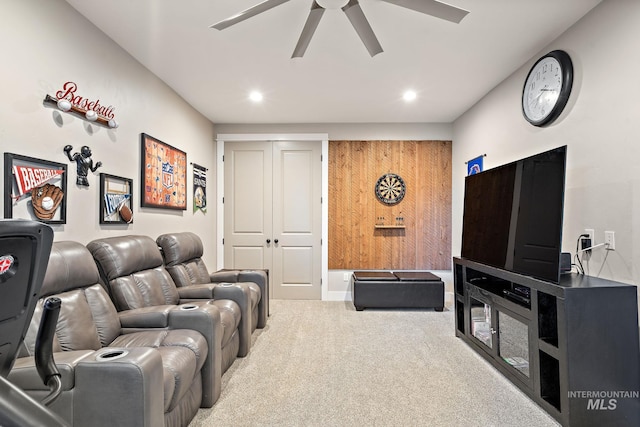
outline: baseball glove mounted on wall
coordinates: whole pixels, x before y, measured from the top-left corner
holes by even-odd
[[[64,194],[61,188],[51,184],[45,184],[36,188],[31,191],[31,195],[33,210],[36,217],[42,220],[51,220],[54,216],[56,211],[63,199]]]

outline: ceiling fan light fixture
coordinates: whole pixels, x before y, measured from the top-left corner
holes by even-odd
[[[346,5],[350,1],[348,0],[315,0],[318,5],[325,9],[340,9]]]
[[[336,10],[341,9],[347,17],[372,58],[383,51],[383,50],[375,34],[360,5],[358,0],[312,0],[311,9],[291,58],[298,58],[303,56],[318,25],[321,17],[325,10],[330,9]],[[459,23],[469,12],[465,10],[449,5],[438,0],[379,0],[452,22]],[[218,23],[214,24],[211,28],[222,30],[292,0],[263,0],[262,2]]]

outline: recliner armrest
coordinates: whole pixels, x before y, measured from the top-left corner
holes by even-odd
[[[169,313],[177,307],[174,305],[162,305],[160,306],[152,306],[118,312],[119,319],[124,332],[139,331],[137,330],[148,328],[167,328],[169,325]]]
[[[266,326],[267,319],[269,315],[269,279],[267,271],[263,270],[241,270],[238,275],[238,282],[253,282],[257,284],[261,292],[261,298],[259,306],[259,317],[257,323],[257,328],[262,328]]]
[[[242,357],[246,356],[249,352],[251,344],[251,328],[252,322],[251,315],[252,311],[250,291],[246,283],[208,283],[206,284],[195,284],[177,288],[180,298],[181,303],[198,302],[198,301],[215,299],[216,300],[226,299],[234,301],[240,307],[241,313],[241,321],[239,327],[240,331],[240,347],[237,356]]]
[[[219,398],[221,390],[222,364],[222,357],[221,353],[223,329],[219,311],[216,306],[209,304],[209,298],[205,301],[197,301],[189,304],[155,306],[123,311],[118,313],[121,323],[123,333],[139,332],[151,328],[186,329],[194,330],[202,334],[207,341],[209,354],[202,369],[203,387],[202,407],[210,407]]]
[[[49,387],[44,384],[37,371],[34,357],[30,356],[16,359],[13,367],[8,376],[9,381],[26,391],[30,391],[41,390],[48,391]],[[79,350],[77,351],[71,351],[57,352],[53,353],[55,363],[61,375],[62,389],[63,391],[72,389],[75,384],[75,370],[78,363],[94,355],[95,351],[91,350]]]
[[[115,425],[125,427],[153,427],[164,424],[164,371],[160,354],[153,348],[133,348],[123,349],[106,347],[96,351],[86,350],[55,352],[54,358],[61,376],[63,394],[59,401],[69,400],[68,410],[63,408],[60,415],[72,424],[77,425],[97,427],[110,427]],[[9,377],[11,382],[35,397],[46,395],[50,389],[41,382],[33,357],[17,358]]]
[[[169,329],[190,329],[200,332],[207,341],[209,353],[202,369],[202,398],[201,407],[211,407],[219,397],[221,392],[222,364],[222,346],[223,328],[219,309],[207,300],[176,306],[169,312]]]
[[[164,372],[160,353],[153,348],[132,348],[122,349],[106,347],[94,353],[94,357],[87,358],[78,363],[76,371],[76,385],[74,393],[74,424],[82,426],[103,427],[119,426],[124,427],[151,427],[164,425]]]
[[[245,357],[249,352],[251,344],[250,336],[251,338],[252,313],[250,289],[248,284],[244,283],[218,283],[214,290],[214,300],[221,300],[225,299],[235,301],[241,309],[241,321],[239,327],[240,337],[246,337],[249,339],[241,339],[238,354],[239,357]]]
[[[225,269],[214,272],[210,272],[209,275],[211,282],[229,282],[233,283],[240,282],[254,282],[260,289],[261,294],[260,298],[257,323],[257,328],[263,328],[266,324],[269,313],[269,281],[268,270],[234,269]]]
[[[177,288],[178,294],[180,298],[181,303],[187,302],[195,300],[208,300],[214,298],[214,290],[218,283],[208,283],[204,284],[195,284]]]
[[[213,282],[238,282],[238,270],[220,270],[222,271],[211,272],[209,273],[210,281]]]

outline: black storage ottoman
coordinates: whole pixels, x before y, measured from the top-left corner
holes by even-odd
[[[433,308],[437,311],[444,311],[444,284],[440,277],[426,271],[399,271],[395,272],[385,271],[355,271],[352,276],[352,299],[357,312],[367,308]]]

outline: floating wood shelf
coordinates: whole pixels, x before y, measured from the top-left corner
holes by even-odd
[[[375,225],[374,228],[379,229],[405,229],[405,226],[403,225]]]

